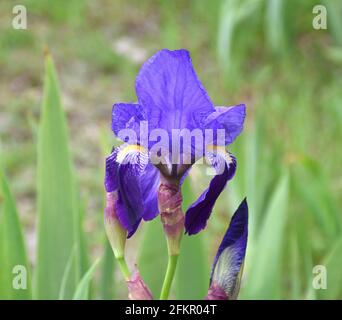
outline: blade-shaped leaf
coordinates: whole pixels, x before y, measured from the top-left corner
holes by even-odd
[[[206,260],[203,243],[203,233],[193,236],[184,236],[182,240],[181,249],[176,272],[175,287],[176,285],[176,295],[177,299],[203,299],[207,292],[208,288],[210,273],[208,258]],[[195,201],[192,190],[190,176],[184,182],[182,187],[183,203],[183,211],[185,212],[191,203]]]
[[[181,253],[179,257],[175,280],[176,290],[176,295],[177,299],[203,299],[208,289],[210,273],[209,265],[204,253],[203,242],[203,234],[188,236],[184,236],[181,246]]]
[[[93,277],[93,275],[101,259],[97,259],[89,269],[84,275],[78,285],[76,289],[75,293],[73,297],[73,300],[88,300],[89,298],[90,288],[90,284]]]
[[[320,299],[342,299],[342,274],[341,270],[342,262],[342,237],[334,245],[329,253],[323,261],[322,266],[324,266],[327,274],[321,273],[313,276],[319,277],[323,277],[327,276],[326,283],[326,289],[321,289],[316,291]],[[318,279],[317,278],[318,282],[325,281],[324,279]]]
[[[276,53],[280,53],[284,52],[284,41],[285,35],[284,37],[283,6],[284,8],[283,0],[275,0],[271,1],[267,1],[266,6],[266,25],[265,32],[268,44],[271,50]]]
[[[138,262],[138,268],[140,272],[142,277],[151,291],[152,291],[153,297],[159,297],[160,291],[161,290],[167,264],[167,246],[165,236],[163,230],[162,224],[159,218],[157,218],[145,224],[145,228],[142,241],[142,245],[140,249],[139,257]]]
[[[76,256],[76,247],[74,247],[67,262],[63,275],[60,287],[59,296],[59,300],[63,300],[66,299],[65,292],[69,277],[70,273],[71,273],[72,267],[75,262]]]
[[[12,196],[3,172],[0,167],[0,299],[31,299],[31,289],[30,274],[22,232],[20,223],[14,200]]]
[[[308,158],[302,162],[302,165],[293,166],[292,169],[295,181],[294,188],[298,195],[321,227],[321,229],[325,234],[325,239],[328,240],[337,238],[340,233],[342,226],[342,220],[335,205],[330,188],[326,180],[318,163]]]
[[[80,250],[80,220],[74,178],[72,174],[72,163],[68,145],[68,139],[65,115],[61,105],[58,83],[54,65],[51,57],[47,54],[45,66],[44,92],[38,139],[38,186],[37,190],[38,204],[38,244],[36,284],[36,294],[38,299],[58,299],[61,283],[66,265],[74,245]],[[71,298],[80,276],[80,257],[72,267],[65,289],[65,298]]]
[[[253,247],[252,257],[250,260],[250,265],[247,270],[246,284],[241,291],[240,297],[246,299],[276,299],[281,297],[282,278],[281,273],[282,263],[281,265],[282,249],[288,201],[289,178],[286,172],[281,178],[276,187],[271,199],[265,216],[265,220],[262,227],[255,247]]]
[[[107,300],[106,299],[110,300],[114,298],[114,272],[115,264],[113,252],[109,242],[106,237],[105,240],[105,249],[102,267],[101,276],[101,299]]]

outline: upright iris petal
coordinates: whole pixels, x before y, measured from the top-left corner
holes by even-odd
[[[171,51],[163,49],[151,57],[142,67],[136,79],[136,89],[138,100],[148,119],[150,129],[157,128],[161,128],[167,130],[171,135],[172,129],[181,129],[186,128],[192,130],[197,128],[201,128],[204,120],[209,114],[215,111],[214,107],[202,84],[197,77],[191,63],[191,59],[188,51],[184,50],[179,50]]]
[[[127,129],[131,130],[135,133],[137,140],[132,143],[136,144],[140,142],[140,127],[141,121],[145,121],[146,118],[140,105],[132,103],[131,104],[127,103],[119,103],[113,105],[112,114],[112,129],[116,136],[120,137],[120,132]]]
[[[246,108],[244,104],[234,106],[230,107],[216,107],[214,112],[209,115],[206,119],[205,124],[205,129],[212,129],[214,134],[212,144],[217,145],[222,145],[217,137],[217,131],[220,129],[224,130],[225,134],[225,138],[222,142],[226,145],[231,144],[241,132],[243,128],[243,125],[246,114]]]

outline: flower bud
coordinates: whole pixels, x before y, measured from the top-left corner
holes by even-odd
[[[232,217],[229,227],[220,245],[213,264],[210,282],[210,286],[206,300],[235,300],[238,295],[240,287],[240,282],[243,270],[243,265],[245,257],[248,234],[248,208],[246,199],[244,199]]]

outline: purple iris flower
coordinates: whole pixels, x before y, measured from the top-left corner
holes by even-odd
[[[239,206],[232,218],[229,226],[224,236],[214,260],[211,275],[209,293],[207,299],[232,300],[236,299],[240,288],[240,281],[242,274],[247,244],[248,232],[248,207],[246,199],[244,199]]]
[[[142,219],[151,220],[159,214],[157,195],[161,177],[181,184],[194,163],[203,156],[217,172],[208,187],[188,209],[185,216],[185,229],[188,234],[196,234],[205,227],[216,200],[236,171],[236,159],[225,150],[225,146],[232,143],[242,130],[245,117],[245,104],[229,107],[215,107],[195,73],[188,51],[182,49],[173,51],[162,49],[144,63],[136,79],[136,94],[138,99],[137,103],[122,103],[114,104],[112,114],[112,131],[125,143],[114,149],[106,161],[105,187],[107,192],[118,192],[116,210],[120,223],[128,232],[128,238],[135,232]],[[198,139],[185,145],[181,130],[196,132]],[[179,147],[175,153],[174,145]]]

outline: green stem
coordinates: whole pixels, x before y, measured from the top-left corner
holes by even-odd
[[[130,272],[125,259],[124,257],[118,257],[117,260],[118,263],[121,271],[126,281],[128,281],[129,280],[131,275],[130,276]]]
[[[166,274],[164,280],[162,289],[160,297],[160,300],[167,300],[168,298],[172,282],[174,277],[178,259],[178,254],[176,255],[169,255],[168,263],[167,268]]]

